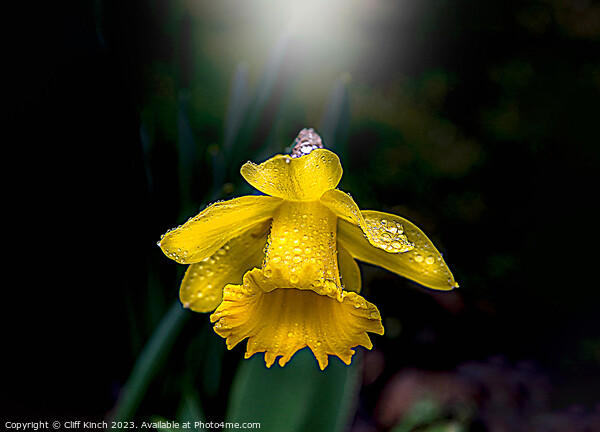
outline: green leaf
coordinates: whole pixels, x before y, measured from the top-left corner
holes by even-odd
[[[194,205],[195,200],[192,195],[194,178],[193,173],[197,168],[199,162],[195,140],[188,114],[188,107],[190,100],[190,92],[186,89],[179,90],[177,108],[177,136],[178,158],[178,167],[182,212],[183,214],[187,214]]]
[[[122,391],[110,420],[117,422],[126,422],[132,419],[145,394],[147,389],[155,375],[166,359],[174,342],[191,313],[183,309],[178,299],[173,304],[162,319],[140,354]]]
[[[324,371],[320,370],[316,361],[309,349],[305,348],[294,355],[289,363],[283,369],[276,364],[267,369],[262,354],[257,354],[247,360],[242,361],[233,382],[226,418],[226,422],[261,422],[261,432],[341,431],[346,430],[354,412],[356,397],[360,381],[359,352],[355,357],[351,365],[347,366],[331,355],[329,365]]]
[[[245,118],[250,100],[248,78],[248,66],[245,62],[241,62],[236,67],[230,88],[229,97],[225,119],[224,126],[223,147],[226,155],[229,156],[239,132],[244,118]]]
[[[175,421],[169,420],[157,415],[150,416],[150,422],[145,422],[140,426],[144,429],[147,429],[147,426],[150,426],[150,430],[154,429],[160,432],[175,432],[180,430],[181,424]]]
[[[334,87],[330,95],[327,103],[320,123],[318,132],[321,136],[325,147],[337,153],[343,159],[345,159],[345,142],[347,138],[350,122],[350,106],[348,89],[349,77],[344,75],[336,80]]]
[[[186,390],[183,395],[180,407],[177,414],[177,420],[182,424],[186,423],[190,425],[190,430],[201,431],[205,431],[204,427],[201,428],[193,427],[199,423],[206,424],[206,418],[203,411],[200,400],[197,394],[196,394],[190,390]]]
[[[446,422],[441,422],[430,426],[423,430],[423,432],[466,432],[467,428],[459,423],[455,421],[444,421]]]
[[[274,122],[265,108],[272,99],[276,83],[280,80],[282,73],[281,69],[285,59],[290,41],[289,37],[284,35],[277,42],[273,48],[257,85],[252,94],[248,96],[249,90],[245,89],[243,69],[236,73],[231,91],[231,98],[243,97],[243,113],[235,114],[243,117],[237,125],[233,126],[232,115],[228,111],[226,128],[232,132],[227,132],[227,152],[229,168],[236,172],[244,161],[251,155],[255,154],[260,150],[257,146],[261,141],[255,141],[255,135],[260,123],[269,117],[269,122]]]

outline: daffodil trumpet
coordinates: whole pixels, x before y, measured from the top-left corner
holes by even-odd
[[[264,195],[245,196],[212,204],[196,216],[162,236],[159,245],[167,256],[182,264],[189,264],[180,289],[180,300],[185,307],[198,312],[212,312],[210,319],[217,334],[225,338],[229,350],[247,337],[246,358],[262,351],[268,368],[279,358],[279,365],[283,367],[298,350],[309,346],[322,370],[328,365],[328,356],[333,354],[349,365],[356,346],[372,349],[372,343],[367,333],[383,334],[384,330],[378,308],[361,296],[361,278],[357,260],[382,267],[432,289],[450,290],[458,286],[440,253],[422,231],[409,221],[396,215],[375,211],[361,211],[350,195],[336,189],[342,175],[342,167],[336,154],[322,147],[318,134],[306,128],[300,134],[291,155],[278,155],[258,165],[248,162],[242,166],[241,173],[245,180]]]

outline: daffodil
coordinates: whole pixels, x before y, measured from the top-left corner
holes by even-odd
[[[384,330],[378,308],[360,295],[361,279],[357,260],[382,267],[432,289],[450,290],[458,286],[437,249],[419,228],[401,216],[375,211],[361,211],[350,195],[336,188],[342,176],[342,167],[336,154],[316,144],[312,130],[304,130],[298,138],[312,133],[311,140],[300,141],[292,155],[278,155],[258,165],[248,162],[242,166],[241,173],[245,180],[264,195],[245,196],[213,204],[181,226],[166,233],[158,243],[166,255],[182,264],[189,264],[180,289],[180,299],[184,306],[198,312],[213,312],[210,318],[216,332],[225,339],[229,350],[248,337],[245,358],[261,351],[269,368],[279,356],[279,365],[284,366],[298,350],[309,346],[322,370],[328,365],[328,355],[334,355],[349,365],[356,346],[372,349],[372,343],[367,333],[383,334]]]

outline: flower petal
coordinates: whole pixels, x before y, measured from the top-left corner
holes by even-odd
[[[360,269],[355,260],[345,247],[338,243],[337,246],[338,252],[337,256],[340,275],[342,279],[342,283],[345,290],[360,293],[361,289],[361,278]]]
[[[356,225],[361,228],[371,245],[391,253],[403,253],[412,250],[414,246],[404,233],[401,226],[391,223],[388,227],[365,219],[359,208],[352,198],[347,194],[337,189],[333,189],[324,193],[320,199],[321,203],[325,205],[340,218]]]
[[[185,307],[198,312],[211,312],[221,303],[223,288],[228,284],[241,284],[244,273],[252,268],[261,266],[264,258],[264,250],[269,231],[270,221],[258,223],[239,236],[231,240],[210,257],[198,263],[191,264],[186,271],[180,290],[180,300]]]
[[[219,202],[209,206],[198,215],[190,219],[183,225],[166,233],[160,240],[159,245],[165,254],[179,263],[184,264],[197,263],[211,256],[231,239],[237,237],[252,226],[260,222],[270,219],[282,200],[278,198],[263,196],[245,196],[227,201]]]
[[[440,252],[435,247],[422,231],[409,221],[398,216],[386,213],[373,211],[362,211],[366,223],[374,226],[379,225],[392,226],[396,227],[400,225],[409,241],[414,242],[414,247],[411,251],[404,253],[388,253],[380,248],[375,248],[366,240],[362,231],[355,225],[344,220],[338,220],[338,244],[346,248],[355,259],[379,266],[412,280],[426,287],[441,290],[449,290],[458,287]]]
[[[317,200],[325,191],[335,188],[341,179],[342,173],[341,164],[336,154],[326,149],[316,149],[307,155],[297,158],[292,158],[286,155],[278,155],[258,165],[248,162],[241,167],[241,175],[256,189],[268,195],[294,200]]]
[[[248,337],[246,359],[257,352],[265,352],[265,363],[269,368],[278,356],[282,356],[279,360],[280,367],[288,362],[295,352],[307,346],[312,350],[322,370],[328,365],[328,355],[336,355],[348,365],[354,353],[353,347],[361,345],[371,350],[372,344],[366,332],[384,334],[380,314],[376,307],[354,292],[347,293],[341,301],[336,298],[318,294],[312,291],[289,288],[274,289],[262,286],[264,282],[261,269],[254,269],[244,275],[244,285],[229,285],[225,287],[223,301],[211,317],[211,322],[216,322],[214,328],[219,335],[225,338],[229,349]]]
[[[314,290],[317,294],[328,295],[334,292],[341,297],[343,291],[338,268],[336,235],[337,229],[337,217],[325,206],[318,201],[295,201],[285,200],[273,216],[269,243],[265,252],[264,277],[269,279],[268,285],[274,289],[283,287]]]

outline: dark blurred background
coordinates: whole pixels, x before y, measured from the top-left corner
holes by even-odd
[[[4,16],[9,22],[2,106],[5,154],[5,211],[12,220],[5,230],[15,262],[5,267],[4,357],[9,357],[1,403],[8,419],[101,419],[111,410],[139,352],[167,308],[177,297],[182,268],[163,256],[156,246],[159,236],[214,200],[248,193],[238,169],[248,159],[259,162],[288,148],[302,127],[314,127],[341,158],[345,173],[339,188],[350,192],[361,208],[400,213],[421,227],[442,251],[461,288],[450,293],[433,292],[375,267],[362,266],[365,296],[381,309],[387,335],[372,337],[375,349],[364,355],[365,375],[353,429],[364,432],[391,429],[421,396],[436,399],[438,416],[477,430],[593,430],[600,414],[599,231],[598,205],[600,66],[600,4],[588,0],[458,1],[364,0],[290,3],[267,1],[95,1],[30,6]],[[194,314],[173,347],[173,354],[149,390],[141,412],[168,414],[192,345],[223,343],[210,332],[207,315]],[[216,420],[221,420],[227,393],[225,378],[210,397]],[[224,375],[232,374],[242,350],[223,353]]]

